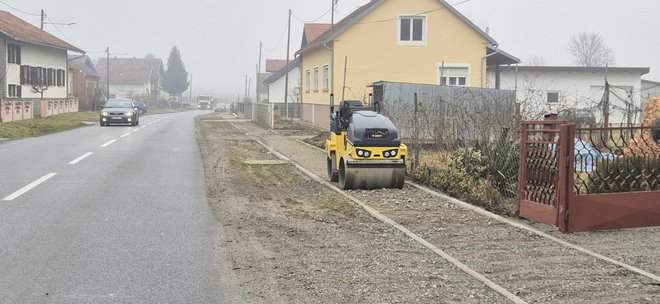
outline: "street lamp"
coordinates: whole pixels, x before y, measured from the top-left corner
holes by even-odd
[[[49,17],[46,15],[44,10],[42,8],[41,13],[41,29],[43,32],[44,24],[63,25],[73,25],[77,24],[75,22],[69,23],[60,23],[52,22]],[[46,18],[48,18],[51,22],[45,22]]]

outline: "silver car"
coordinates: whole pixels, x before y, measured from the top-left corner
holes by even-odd
[[[100,126],[106,126],[117,123],[125,124],[129,124],[133,126],[139,125],[139,111],[137,106],[131,99],[109,99],[104,105],[100,113]]]

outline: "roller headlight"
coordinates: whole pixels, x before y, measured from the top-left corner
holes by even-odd
[[[390,153],[391,156],[394,157],[397,155],[397,150],[392,150]]]
[[[107,116],[110,114],[108,112],[104,111],[100,114],[103,116]]]
[[[356,149],[356,152],[359,157],[363,157],[367,158],[370,157],[371,153],[370,151],[361,149]]]
[[[390,157],[390,152],[389,151],[385,151],[383,155],[386,157]]]
[[[125,115],[130,117],[131,116],[135,115],[134,114],[134,112],[126,112]]]

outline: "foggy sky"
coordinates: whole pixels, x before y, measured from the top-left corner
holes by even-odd
[[[299,49],[304,21],[313,21],[329,10],[332,0],[200,0],[175,1],[125,0],[1,0],[14,7],[32,14],[38,14],[42,8],[51,19],[46,22],[65,23],[75,22],[75,25],[45,25],[45,30],[85,51],[93,60],[106,55],[104,51],[109,45],[112,57],[144,57],[149,52],[165,62],[173,45],[180,49],[183,61],[189,73],[193,74],[193,90],[195,94],[208,93],[243,94],[245,75],[254,78],[261,40],[264,44],[263,58],[284,59],[286,55],[286,37],[284,33],[289,8],[293,10],[291,33],[291,57]],[[651,72],[643,78],[660,82],[660,1],[654,0],[472,0],[455,7],[482,29],[489,28],[490,34],[499,44],[500,48],[524,61],[532,57],[542,57],[547,65],[573,65],[573,60],[567,50],[569,37],[583,31],[600,33],[614,53],[617,66],[651,67]],[[336,16],[336,22],[369,0],[339,0]],[[39,26],[39,17],[21,13],[0,3],[0,8]],[[330,13],[316,22],[330,22]],[[449,0],[449,4],[463,1]]]

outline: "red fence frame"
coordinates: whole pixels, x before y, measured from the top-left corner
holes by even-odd
[[[518,216],[535,221],[556,226],[563,232],[576,232],[598,230],[660,226],[660,191],[595,194],[586,194],[578,195],[574,193],[575,175],[575,150],[576,126],[562,121],[552,121],[532,121],[523,123],[520,157],[518,200]],[[558,177],[552,181],[552,185],[555,189],[556,196],[552,204],[537,202],[531,199],[527,189],[530,182],[529,171],[533,170],[528,163],[530,148],[532,144],[549,145],[556,145],[553,152],[557,162]],[[531,139],[533,133],[543,133],[542,140]],[[535,129],[529,127],[542,125],[543,129]],[[607,131],[621,128],[600,128]]]

